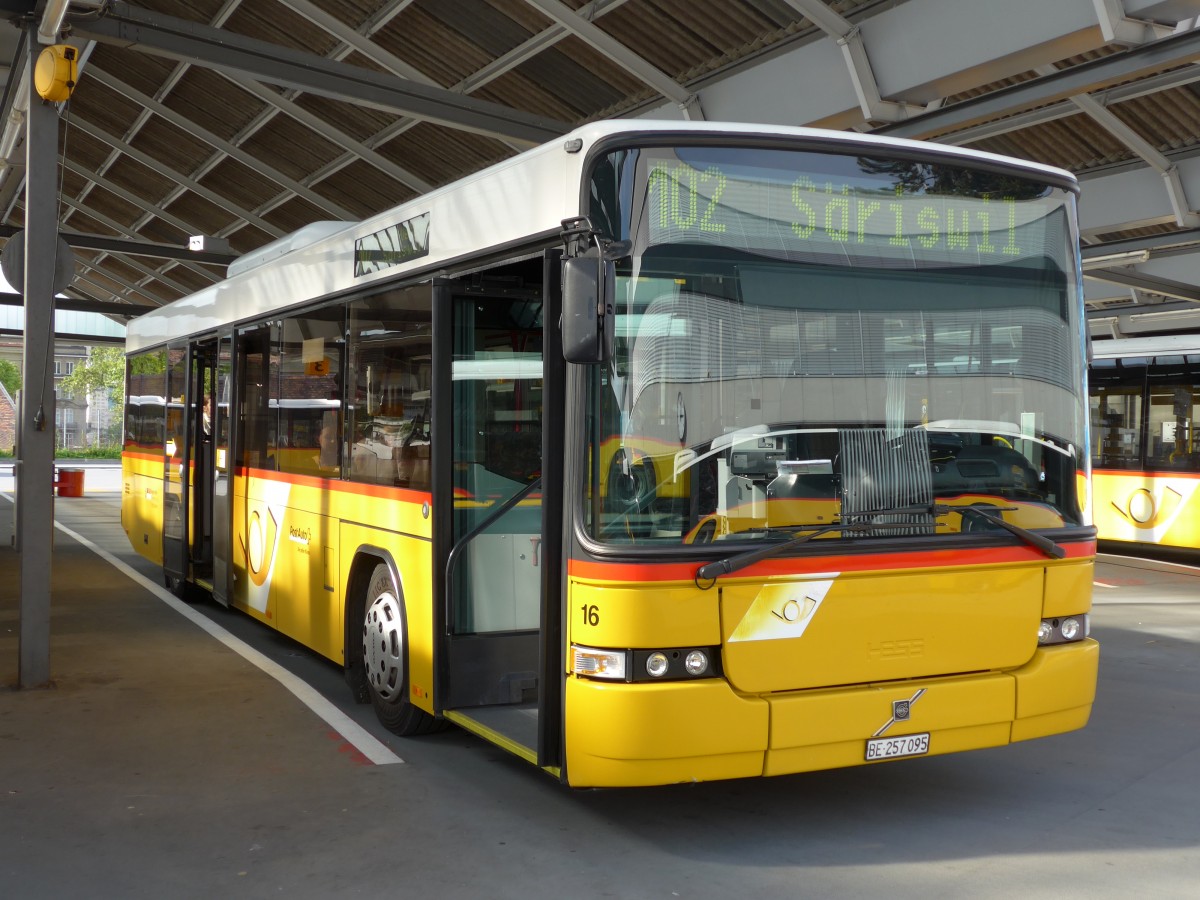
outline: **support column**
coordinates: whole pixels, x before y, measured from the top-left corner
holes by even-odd
[[[27,689],[50,684],[50,617],[53,526],[53,475],[55,440],[55,400],[53,375],[54,339],[53,280],[58,239],[56,190],[58,121],[56,110],[37,95],[33,75],[42,46],[36,38],[36,22],[26,34],[29,100],[26,118],[26,142],[24,297],[25,329],[21,415],[21,459],[18,467],[16,525],[19,542],[20,614],[18,687]]]

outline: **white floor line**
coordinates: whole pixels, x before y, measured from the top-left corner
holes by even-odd
[[[380,765],[403,763],[403,759],[398,756],[304,681],[230,633],[177,598],[165,588],[154,583],[115,556],[61,523],[55,521],[55,527],[86,547],[158,598],[176,612],[188,619],[253,665],[277,681],[324,721],[373,764]],[[11,501],[11,496],[3,495]]]

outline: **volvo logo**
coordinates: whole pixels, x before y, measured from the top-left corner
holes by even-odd
[[[892,701],[892,717],[871,736],[878,737],[885,733],[895,722],[907,721],[911,718],[912,706],[928,689],[919,689],[909,698]]]

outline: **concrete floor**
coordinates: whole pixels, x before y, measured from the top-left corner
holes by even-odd
[[[616,898],[839,897],[1193,897],[1200,880],[1200,607],[1196,575],[1103,563],[1098,569],[1096,628],[1102,647],[1100,698],[1090,726],[1080,732],[990,751],[783,778],[628,791],[571,792],[522,762],[457,729],[420,739],[400,740],[379,729],[368,708],[350,703],[338,670],[242,616],[208,604],[182,609],[154,585],[155,570],[134,557],[118,524],[119,492],[90,491],[81,499],[57,499],[54,557],[50,689],[17,692],[17,557],[9,548],[13,506],[0,497],[0,898],[160,898],[369,896],[467,898],[612,897]],[[345,718],[337,728],[319,708],[325,699]],[[318,700],[305,700],[287,680],[297,675]],[[135,572],[135,579],[96,554],[98,550]]]

